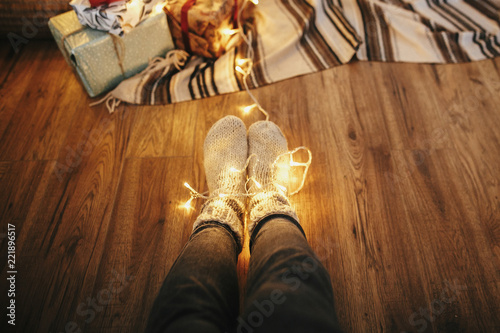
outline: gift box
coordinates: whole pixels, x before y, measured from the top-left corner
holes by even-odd
[[[232,45],[236,44],[235,40],[238,36],[233,29],[237,28],[237,16],[245,1],[241,0],[181,0],[179,1],[168,1],[164,9],[168,16],[170,29],[175,42],[176,47],[185,51],[208,58],[218,58]],[[252,11],[254,4],[247,2],[240,18],[240,25],[243,25],[251,16]]]
[[[76,0],[72,0],[70,4],[76,13],[81,24],[91,28],[108,32],[115,35],[121,36],[130,31],[141,22],[151,15],[162,11],[164,4],[164,0]],[[94,7],[97,3],[98,7]]]
[[[92,29],[81,25],[75,12],[71,11],[49,19],[49,27],[66,60],[75,70],[89,95],[94,97],[115,87],[124,79],[131,77],[146,68],[150,59],[163,56],[174,47],[165,14],[161,13],[150,17],[122,37],[118,37],[108,33]]]

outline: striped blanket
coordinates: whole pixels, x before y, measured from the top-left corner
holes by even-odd
[[[263,0],[258,5],[252,31],[253,37],[254,64],[247,81],[249,87],[254,88],[289,78],[318,71],[347,63],[355,58],[368,61],[437,63],[454,63],[480,60],[500,56],[500,0]],[[167,104],[244,90],[243,75],[235,70],[236,60],[247,56],[248,46],[243,43],[214,62],[198,57],[191,57],[182,62],[182,68],[166,71],[162,69],[146,71],[125,81],[107,96],[108,108],[113,109],[120,101],[136,104]]]

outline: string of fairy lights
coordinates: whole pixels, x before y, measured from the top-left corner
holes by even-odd
[[[303,188],[305,181],[312,159],[312,153],[308,148],[302,146],[278,155],[271,165],[270,169],[272,173],[270,178],[270,182],[265,184],[259,183],[255,176],[248,177],[245,184],[245,193],[231,193],[233,194],[219,193],[214,195],[208,196],[208,192],[200,193],[193,188],[185,181],[184,185],[190,192],[190,197],[182,207],[188,210],[191,209],[191,202],[198,198],[206,200],[217,198],[232,197],[246,198],[252,196],[257,192],[271,187],[274,191],[278,190],[284,195],[288,197],[295,195]],[[289,167],[304,167],[300,184],[294,191],[290,191],[283,184],[288,182]],[[258,158],[255,154],[251,154],[248,158],[243,168],[239,169],[232,167],[228,168],[230,173],[245,173],[252,159]],[[308,160],[305,162],[298,162],[293,160],[293,155],[302,150],[308,152]],[[257,162],[253,166],[252,174],[255,175],[257,174],[256,170]],[[280,173],[286,175],[285,177],[280,177]],[[249,187],[247,184],[254,183]]]
[[[207,200],[215,198],[234,197],[241,197],[245,198],[253,195],[257,192],[269,187],[279,191],[286,196],[291,196],[296,194],[303,188],[305,181],[312,159],[312,152],[306,147],[298,147],[291,151],[288,151],[278,156],[271,165],[270,169],[272,172],[269,183],[265,184],[260,184],[254,176],[247,178],[245,185],[245,193],[230,194],[224,193],[219,193],[209,196],[207,192],[199,193],[185,181],[184,186],[190,191],[190,198],[181,206],[188,210],[192,209],[191,204],[194,199],[202,199]],[[246,92],[254,103],[241,108],[244,113],[248,113],[255,109],[259,110],[265,117],[266,122],[269,120],[269,113],[265,110],[251,91],[248,85],[248,77],[252,74],[254,54],[252,30],[245,32],[241,24],[241,16],[248,4],[251,3],[256,6],[259,4],[259,0],[244,0],[237,14],[237,22],[236,29],[221,29],[221,33],[231,36],[237,34],[244,41],[247,46],[247,53],[245,58],[240,58],[235,60],[235,71],[242,75],[242,81]],[[285,185],[288,181],[289,170],[293,167],[298,167],[303,168],[302,179],[297,189],[290,191]],[[239,173],[242,174],[246,172],[252,159],[257,159],[256,155],[252,154],[247,159],[243,169],[238,169],[234,167],[229,167],[229,172]],[[309,159],[305,162],[298,162],[293,159],[293,155],[300,151],[306,151]],[[166,3],[162,3],[155,7],[155,12],[161,12]],[[255,168],[259,164],[254,162],[252,175],[257,174]],[[279,175],[287,175],[284,177]]]

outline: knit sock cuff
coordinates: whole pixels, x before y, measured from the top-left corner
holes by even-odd
[[[272,192],[264,191],[253,196],[249,204],[249,209],[250,215],[248,225],[249,233],[251,236],[255,228],[258,223],[265,218],[271,215],[285,215],[290,217],[299,223],[299,220],[295,211],[291,206],[286,196],[278,192]]]
[[[223,198],[219,198],[209,199],[203,206],[199,215],[195,221],[193,227],[193,231],[205,223],[216,221],[226,225],[231,229],[234,234],[237,243],[242,247],[243,241],[243,222],[245,211],[245,204],[238,200],[227,196]]]

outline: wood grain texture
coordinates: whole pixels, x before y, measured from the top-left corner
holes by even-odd
[[[65,138],[75,110],[79,108],[86,109],[86,105],[82,104],[82,89],[77,83],[75,76],[60,56],[58,48],[53,45],[33,40],[19,56],[20,58],[10,73],[2,90],[2,102],[0,102],[1,119],[6,118],[5,125],[9,124],[1,134],[1,141],[0,160],[31,160],[56,159],[60,149],[59,145]],[[43,52],[29,52],[33,50],[39,50],[43,48]]]
[[[98,313],[95,320],[85,325],[85,317],[75,318],[75,321],[92,331],[99,329],[106,332],[123,331],[124,328],[134,332],[142,331],[148,317],[149,310],[165,277],[190,235],[192,226],[192,219],[195,215],[194,209],[187,212],[181,207],[183,203],[176,194],[182,192],[182,181],[172,183],[172,179],[192,181],[192,157],[175,157],[173,158],[130,159],[126,161],[122,175],[127,181],[120,184],[107,236],[94,290],[106,290],[113,281],[118,282],[117,291],[104,311]],[[130,277],[125,283],[116,278],[117,275]],[[137,303],[137,292],[141,293],[141,307]],[[83,293],[80,301],[85,302]]]
[[[17,57],[15,52],[8,40],[0,40],[0,65],[2,69],[0,72],[0,87],[2,87],[14,66],[15,62],[17,61],[19,57]]]
[[[254,92],[288,139],[289,148],[308,146],[313,153],[313,162],[304,190],[291,199],[311,245],[331,275],[340,325],[348,332],[497,332],[500,328],[500,130],[500,59],[455,65],[392,64],[359,62],[263,87]],[[115,114],[109,115],[104,107],[88,108],[90,101],[53,43],[39,41],[28,44],[18,56],[1,48],[0,63],[4,69],[0,75],[0,234],[5,233],[7,222],[17,225],[18,292],[17,297],[18,332],[61,332],[79,329],[83,332],[142,332],[150,307],[168,271],[187,240],[202,201],[193,202],[194,209],[187,211],[178,208],[190,195],[182,185],[186,181],[201,192],[208,190],[203,167],[203,142],[212,124],[229,113],[241,117],[248,127],[263,116],[258,113],[243,114],[240,108],[252,102],[244,92],[167,106],[120,106]],[[243,295],[250,256],[247,244],[239,258],[238,274]],[[6,293],[5,275],[6,241],[0,237],[2,278],[0,283],[2,295]]]

